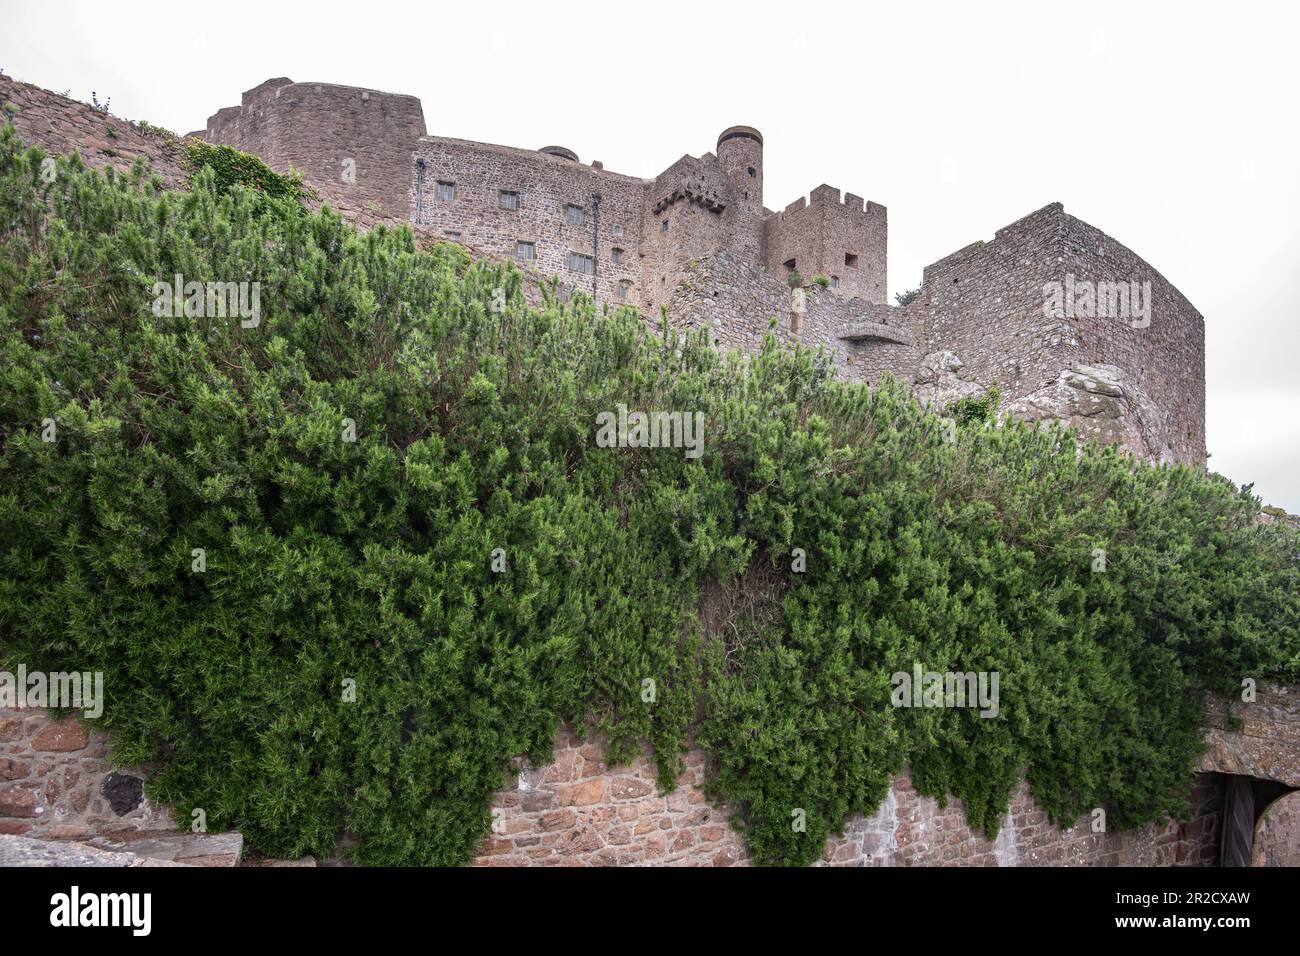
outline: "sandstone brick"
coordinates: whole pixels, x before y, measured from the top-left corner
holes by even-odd
[[[79,839],[90,835],[90,827],[83,825],[61,825],[51,827],[45,831],[45,836],[52,839]]]
[[[556,798],[555,793],[549,790],[521,794],[519,800],[519,808],[525,812],[536,812],[549,809],[554,806]]]
[[[606,780],[602,777],[596,777],[573,784],[557,786],[556,797],[560,804],[566,806],[589,806],[597,803],[605,796]]]
[[[645,796],[653,792],[653,786],[645,781],[625,776],[615,777],[611,784],[611,796],[616,800],[625,800],[634,799]]]
[[[478,850],[479,856],[490,856],[512,852],[515,846],[510,840],[489,838],[483,841]]]
[[[27,788],[8,787],[0,789],[0,816],[24,818],[36,817],[38,813],[38,797],[36,791]]]
[[[565,809],[546,813],[541,819],[542,830],[550,831],[569,828],[575,824],[577,819],[573,810]]]
[[[603,846],[604,842],[594,828],[586,827],[580,827],[564,832],[556,847],[557,852],[564,856],[571,856],[595,851]]]
[[[577,777],[580,761],[578,752],[570,750],[557,752],[555,761],[547,767],[545,779],[549,783],[573,781]]]
[[[44,752],[66,752],[79,751],[85,748],[88,742],[88,732],[83,723],[75,718],[66,718],[61,720],[50,720],[32,739],[32,746],[35,751]]]

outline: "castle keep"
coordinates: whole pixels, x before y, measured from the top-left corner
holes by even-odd
[[[478,255],[512,260],[538,278],[557,277],[565,288],[586,291],[599,300],[636,306],[652,321],[663,312],[674,327],[706,327],[722,347],[755,348],[775,316],[780,338],[825,347],[843,376],[872,383],[888,372],[939,406],[997,384],[1004,409],[1027,420],[1063,420],[1099,441],[1116,442],[1150,460],[1204,464],[1204,323],[1196,309],[1151,266],[1127,248],[1053,203],[925,268],[920,294],[905,307],[887,305],[887,218],[886,207],[823,184],[776,213],[763,204],[763,135],[749,126],[723,130],[712,152],[684,156],[651,180],[615,173],[561,145],[527,149],[427,135],[420,101],[412,96],[278,78],[245,92],[239,105],[217,111],[196,135],[254,153],[279,170],[299,169],[322,197],[361,223],[405,221],[424,234],[459,242]],[[1069,286],[1071,299],[1053,303],[1046,289]]]

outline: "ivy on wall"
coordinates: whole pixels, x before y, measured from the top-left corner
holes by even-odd
[[[1102,805],[1117,828],[1181,811],[1199,749],[1201,689],[1233,690],[1243,678],[1300,676],[1297,533],[1280,522],[1260,528],[1251,491],[1187,467],[1153,467],[1074,440],[1068,432],[962,414],[954,431],[892,382],[876,388],[834,380],[815,355],[768,342],[750,359],[714,351],[703,334],[657,335],[632,310],[599,308],[581,294],[530,305],[514,267],[473,261],[451,245],[420,252],[407,228],[356,233],[329,210],[311,214],[290,196],[203,165],[189,193],[154,193],[136,176],[102,176],[65,157],[51,182],[10,129],[0,131],[0,659],[45,669],[103,670],[114,753],[122,762],[152,762],[151,797],[243,833],[269,855],[330,854],[345,827],[363,864],[465,863],[489,828],[488,803],[519,753],[545,762],[560,722],[595,728],[618,761],[650,742],[666,790],[679,771],[690,727],[709,756],[708,789],[732,805],[760,862],[807,864],[850,814],[874,812],[894,772],[909,764],[920,792],[964,800],[971,823],[994,833],[1022,769],[1040,805],[1061,823]],[[894,707],[893,675],[916,668],[1000,675],[996,717],[966,707]],[[596,416],[618,408],[702,414],[702,455],[676,447],[600,447]],[[156,308],[155,282],[260,283],[258,321]]]
[[[274,199],[288,200],[301,203],[315,197],[314,192],[305,186],[301,173],[293,172],[289,175],[277,173],[256,156],[222,144],[211,144],[196,138],[186,138],[184,142],[187,166],[193,179],[203,169],[211,172],[210,187],[224,193],[238,187],[244,187]]]

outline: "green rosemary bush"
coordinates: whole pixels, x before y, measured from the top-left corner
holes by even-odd
[[[873,389],[834,380],[818,355],[768,344],[752,359],[716,353],[700,335],[654,334],[631,309],[603,310],[581,295],[529,305],[513,267],[470,261],[453,246],[420,251],[406,228],[356,233],[328,209],[308,213],[295,194],[245,186],[200,167],[191,192],[165,193],[143,175],[100,175],[65,157],[51,179],[7,127],[0,146],[0,662],[106,673],[105,723],[121,761],[153,763],[149,790],[186,820],[201,807],[210,827],[240,827],[254,848],[274,855],[329,854],[344,828],[355,834],[360,863],[464,863],[489,829],[488,803],[520,753],[544,762],[561,721],[596,729],[621,760],[649,741],[670,789],[692,728],[709,757],[709,790],[738,808],[734,821],[761,862],[809,863],[850,814],[873,812],[894,773],[908,765],[921,792],[962,798],[972,823],[994,833],[1021,771],[1056,821],[1106,805],[1113,825],[1132,826],[1180,810],[1197,760],[1203,690],[1233,691],[1243,678],[1300,676],[1296,535],[1281,523],[1257,528],[1251,491],[1185,467],[1152,467],[1089,445],[1077,453],[1070,433],[965,414],[954,435],[892,382]],[[996,717],[961,708],[894,708],[890,676],[918,665],[933,671],[997,671],[1001,684]],[[595,421],[618,406],[702,414],[703,449],[600,447]],[[184,290],[188,282],[258,285],[219,313]],[[162,306],[159,286],[183,292]]]

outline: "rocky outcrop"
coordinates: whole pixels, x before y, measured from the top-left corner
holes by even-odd
[[[987,387],[971,380],[961,373],[965,363],[951,350],[941,350],[927,354],[924,358],[914,380],[913,393],[921,403],[941,412],[954,402],[966,397],[981,398],[988,392]]]

